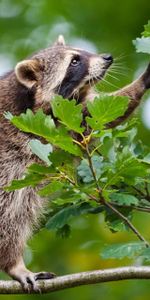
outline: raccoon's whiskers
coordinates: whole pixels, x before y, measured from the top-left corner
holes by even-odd
[[[117,61],[119,61],[127,57],[127,56],[129,56],[124,53],[123,53],[118,56],[114,58],[115,63]]]
[[[91,81],[92,79],[93,81],[93,77],[89,71],[89,80],[88,80],[90,88],[92,88],[93,85],[94,87],[94,81],[92,86]]]
[[[108,76],[118,81],[119,81],[121,80],[111,74],[109,73],[111,72],[107,72],[106,76]]]
[[[112,66],[109,68],[112,68],[119,69],[123,71],[128,71],[126,70],[132,71],[132,69],[128,67],[121,63],[116,63],[114,62]]]
[[[110,73],[119,74],[117,75],[121,74],[119,75],[125,75],[126,76],[129,69],[127,67],[119,66],[115,64],[111,65],[108,71]]]
[[[107,84],[111,85],[113,87],[118,89],[119,87],[111,83],[107,80],[103,78],[102,79],[101,81],[106,83]]]
[[[79,89],[76,88],[73,93],[72,95],[72,99],[74,99],[78,101],[79,99]]]
[[[93,87],[95,92],[99,93],[99,91],[96,86],[94,80],[95,79],[99,81],[96,77],[95,75],[95,77],[91,75],[91,74],[90,72],[90,77],[92,81],[92,86],[91,86],[90,82],[90,78],[89,81],[89,83],[91,87],[92,87]]]
[[[120,76],[119,75],[123,76],[127,76],[128,74],[127,73],[118,71],[119,70],[110,69],[108,73],[114,75],[112,74],[116,75]]]

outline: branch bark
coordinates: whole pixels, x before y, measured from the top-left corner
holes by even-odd
[[[40,289],[42,294],[43,293],[50,293],[50,292],[62,290],[83,285],[87,285],[105,282],[124,280],[131,279],[150,279],[150,267],[146,266],[139,267],[133,266],[127,266],[129,267],[124,267],[109,269],[84,272],[68,275],[57,277],[53,279],[49,280],[42,280],[38,282],[38,286]],[[11,280],[9,281],[0,281],[0,294],[23,294],[27,293],[22,289],[21,284],[16,281]],[[37,292],[31,291],[31,293],[35,293]]]

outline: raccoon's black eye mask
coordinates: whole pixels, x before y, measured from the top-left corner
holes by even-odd
[[[63,81],[62,82],[61,86],[57,88],[56,93],[63,96],[65,98],[70,98],[72,95],[75,89],[76,89],[81,85],[84,80],[84,79],[88,74],[88,60],[84,57],[77,55],[75,55],[72,59],[70,64],[66,72],[66,75]]]

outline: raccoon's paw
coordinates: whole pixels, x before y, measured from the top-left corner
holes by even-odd
[[[19,273],[15,272],[10,274],[12,277],[14,279],[18,281],[19,281],[22,286],[22,287],[27,293],[31,293],[33,292],[37,293],[41,293],[41,291],[36,281],[41,280],[51,279],[55,277],[56,275],[53,273],[48,272],[44,272],[34,273],[26,269],[24,270],[20,270]]]
[[[21,283],[19,284],[21,284],[24,291],[28,293],[32,293],[32,291],[36,292],[37,293],[41,293],[41,291],[36,282],[35,278],[35,274],[29,271],[30,272],[23,272],[19,274],[18,274],[15,276],[12,277]]]
[[[143,81],[144,83],[145,89],[149,89],[150,87],[150,62],[146,70],[142,76]]]

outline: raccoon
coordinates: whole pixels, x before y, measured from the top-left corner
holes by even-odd
[[[76,99],[77,103],[83,103],[83,109],[86,114],[86,99],[92,101],[97,95],[91,87],[93,85],[102,79],[110,66],[113,62],[113,58],[111,54],[103,54],[99,55],[90,53],[84,50],[70,47],[65,45],[64,38],[60,35],[57,42],[51,47],[40,51],[29,58],[18,63],[13,71],[11,71],[0,78],[0,133],[1,137],[0,148],[0,167],[1,171],[0,178],[1,183],[0,196],[0,269],[6,272],[14,279],[19,281],[24,289],[28,290],[31,285],[34,290],[37,290],[36,280],[53,278],[54,274],[47,272],[34,273],[27,269],[23,260],[23,251],[27,241],[31,237],[33,229],[38,226],[41,216],[46,205],[35,192],[33,188],[27,188],[12,192],[6,192],[1,188],[6,185],[14,178],[20,178],[24,172],[26,166],[36,161],[36,157],[31,152],[27,145],[30,140],[30,135],[22,132],[14,127],[5,119],[3,115],[5,111],[9,111],[17,116],[28,108],[32,109],[34,113],[40,106],[47,114],[51,114],[50,100],[57,94],[69,99]],[[126,118],[127,118],[139,103],[141,98],[147,89],[150,88],[150,65],[145,72],[136,81],[113,94],[120,95],[125,95],[129,96],[131,100],[125,115],[106,125],[109,127],[113,127],[119,124]]]

